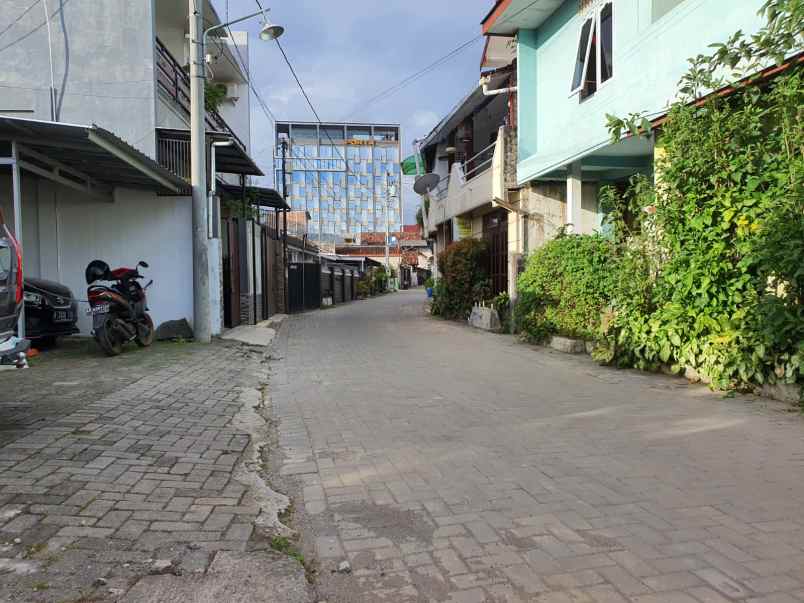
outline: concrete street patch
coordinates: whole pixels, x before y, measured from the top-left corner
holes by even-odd
[[[303,567],[294,560],[285,556],[269,552],[242,553],[238,552],[218,552],[205,575],[184,577],[169,575],[147,576],[139,580],[120,603],[234,603],[250,603],[256,601],[267,603],[306,603],[311,601],[310,588],[305,578]]]
[[[225,340],[237,341],[249,345],[261,347],[266,347],[270,345],[274,338],[276,333],[275,329],[258,325],[242,325],[229,330],[220,337]]]

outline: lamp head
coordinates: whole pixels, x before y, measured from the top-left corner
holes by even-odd
[[[285,31],[283,27],[279,25],[273,24],[268,20],[266,18],[266,21],[260,32],[259,37],[264,41],[269,41],[277,39],[282,35]]]

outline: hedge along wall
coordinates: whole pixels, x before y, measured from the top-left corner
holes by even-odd
[[[438,255],[438,265],[441,276],[437,282],[431,307],[432,314],[451,319],[466,320],[470,315],[473,304],[490,298],[491,285],[488,271],[489,259],[487,243],[483,240],[468,238],[451,244]]]
[[[714,54],[691,59],[691,69],[681,82],[682,101],[673,106],[661,131],[656,191],[634,187],[624,198],[607,191],[612,207],[633,211],[641,206],[653,209],[645,220],[654,236],[630,233],[622,257],[639,265],[643,270],[620,270],[621,285],[639,293],[631,298],[619,292],[613,300],[613,313],[605,335],[607,360],[648,369],[664,363],[679,371],[691,366],[719,388],[774,382],[801,383],[804,360],[804,153],[804,85],[801,62],[794,60],[774,79],[736,82],[733,94],[712,94],[698,101],[705,91],[718,90],[731,79],[801,52],[804,4],[796,0],[769,0],[761,10],[769,24],[749,40],[739,32],[725,43],[714,45]],[[650,126],[637,115],[625,119],[609,118],[614,138],[625,128],[638,135],[650,135]]]
[[[696,57],[679,87],[684,99],[672,107],[662,128],[656,160],[657,185],[640,175],[633,178],[624,194],[609,186],[600,192],[611,234],[554,240],[532,257],[520,282],[522,326],[536,339],[553,332],[596,337],[601,345],[595,355],[602,361],[654,370],[665,366],[679,372],[690,366],[719,389],[780,382],[801,384],[804,361],[804,78],[801,63],[796,60],[772,80],[738,82],[732,94],[705,94],[740,76],[801,51],[804,4],[796,0],[771,0],[762,8],[769,26],[748,40],[739,32],[709,55]],[[653,136],[650,123],[639,114],[624,118],[608,117],[614,141],[626,130],[633,135]],[[597,260],[586,261],[576,256],[581,248]],[[575,272],[574,280],[561,276]]]
[[[601,314],[610,301],[613,293],[614,277],[615,246],[612,240],[601,235],[568,235],[562,231],[557,238],[547,243],[529,256],[525,270],[520,276],[517,283],[518,299],[515,308],[515,321],[518,328],[531,342],[542,342],[554,334],[593,340],[599,337]]]

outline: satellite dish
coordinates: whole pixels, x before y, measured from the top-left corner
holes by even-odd
[[[426,194],[436,188],[440,180],[440,176],[430,173],[422,176],[416,180],[413,187],[415,192],[420,195]]]

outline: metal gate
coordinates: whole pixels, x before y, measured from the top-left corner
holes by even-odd
[[[288,265],[288,291],[290,311],[292,313],[320,308],[321,302],[321,269],[320,264],[294,262]]]
[[[508,291],[508,250],[507,241],[508,237],[507,210],[499,210],[488,214],[483,217],[483,238],[487,241],[489,250],[489,272],[493,295]]]
[[[227,328],[232,328],[239,325],[241,321],[240,306],[240,264],[239,241],[239,226],[237,218],[227,218],[222,221],[223,294],[224,316],[224,323]]]

